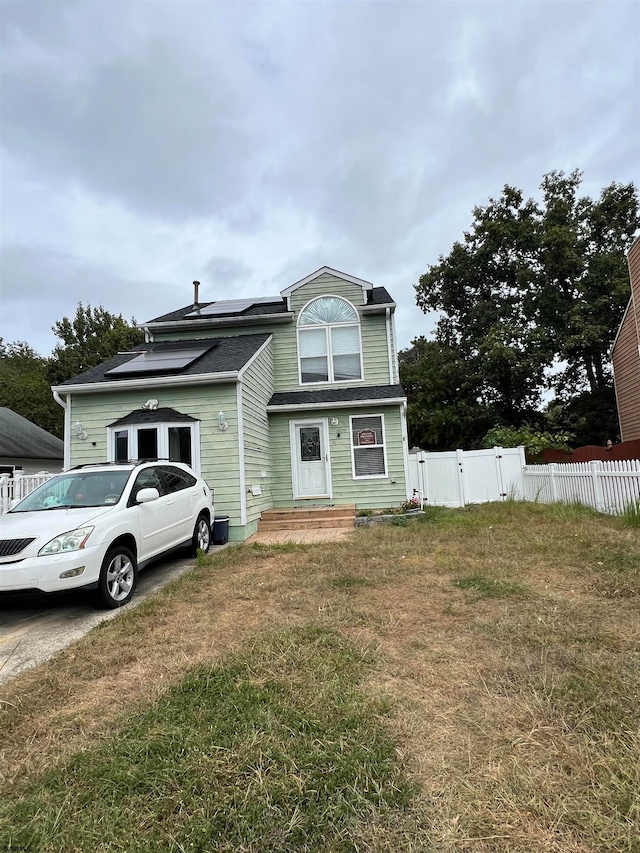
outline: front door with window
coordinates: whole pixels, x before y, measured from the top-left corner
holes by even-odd
[[[328,432],[326,419],[314,421],[299,421],[290,423],[291,433],[293,488],[293,498],[303,498],[330,497],[331,493],[329,452],[328,447]]]

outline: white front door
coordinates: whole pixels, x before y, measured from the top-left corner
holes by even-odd
[[[290,422],[290,429],[292,456],[293,494],[294,498],[329,497],[331,493],[328,430],[326,419],[295,421]]]

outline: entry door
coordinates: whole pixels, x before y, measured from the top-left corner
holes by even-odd
[[[330,497],[330,467],[328,449],[328,433],[326,419],[314,421],[291,422],[293,485],[294,498],[315,497]]]

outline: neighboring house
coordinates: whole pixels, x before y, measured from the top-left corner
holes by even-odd
[[[269,508],[352,503],[363,509],[397,506],[408,498],[406,397],[399,383],[394,324],[395,303],[385,289],[325,266],[272,297],[200,303],[196,284],[193,304],[150,321],[144,326],[147,342],[53,388],[54,396],[65,408],[65,467],[93,461],[159,457],[188,462],[215,488],[216,514],[230,515],[230,540],[241,541],[256,531],[261,512]]]
[[[31,474],[41,471],[57,472],[63,468],[64,446],[62,441],[8,408],[0,406],[0,474],[13,474],[15,469],[21,469],[24,474]]]
[[[621,432],[621,440],[625,442],[640,439],[640,236],[627,252],[631,285],[631,296],[613,346],[612,358],[617,405]]]

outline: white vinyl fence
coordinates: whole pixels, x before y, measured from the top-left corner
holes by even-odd
[[[421,504],[440,505],[451,507],[463,507],[469,504],[524,498],[523,469],[525,465],[524,448],[494,448],[488,450],[437,452],[418,451],[409,453],[409,475],[410,487]]]
[[[627,506],[640,501],[640,460],[623,460],[609,462],[597,461],[574,463],[535,465],[525,466],[523,473],[525,499],[544,503],[565,502],[577,502],[590,506],[598,511],[613,514],[622,513]]]
[[[12,477],[7,474],[0,475],[0,514],[6,513],[9,509],[14,501],[20,500],[32,491],[55,475],[48,472],[41,472],[31,475],[25,475],[19,471],[15,471]]]

